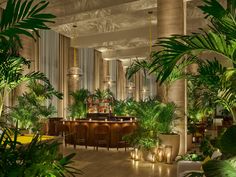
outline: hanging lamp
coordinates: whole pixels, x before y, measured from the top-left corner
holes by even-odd
[[[75,47],[73,50],[73,66],[68,69],[68,71],[67,75],[72,77],[77,80],[81,80],[79,79],[83,76],[83,72],[82,69],[78,66],[77,61],[77,51]]]

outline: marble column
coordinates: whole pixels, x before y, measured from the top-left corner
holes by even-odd
[[[157,16],[158,23],[157,28],[158,37],[167,37],[173,34],[184,34],[185,32],[185,14],[186,16],[185,11],[186,10],[185,5],[185,0],[158,0],[157,3],[158,3]],[[186,81],[184,80],[179,80],[172,84],[171,89],[170,87],[168,99],[170,102],[174,102],[179,108],[180,112],[179,115],[180,117],[178,121],[177,120],[177,125],[176,129],[180,135],[180,147],[179,154],[183,154],[186,152],[187,148],[187,119],[185,115],[186,109]]]

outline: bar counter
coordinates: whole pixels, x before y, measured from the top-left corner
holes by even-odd
[[[53,127],[57,127],[60,124],[67,125],[65,126],[69,128],[69,133],[71,136],[67,141],[68,144],[74,144],[74,134],[76,133],[75,126],[78,125],[85,125],[87,128],[87,145],[90,146],[95,146],[95,128],[100,125],[104,125],[109,127],[109,147],[117,147],[117,143],[121,140],[121,133],[123,128],[128,126],[134,130],[136,129],[137,124],[136,120],[131,118],[130,120],[124,120],[122,119],[114,121],[104,120],[94,120],[90,119],[76,120],[62,120],[60,119],[56,122],[54,123],[57,124]],[[59,134],[59,131],[58,133],[56,129],[54,134]]]

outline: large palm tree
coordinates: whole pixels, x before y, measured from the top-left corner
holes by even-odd
[[[22,48],[20,35],[24,35],[34,39],[38,36],[38,29],[49,29],[46,23],[53,23],[52,19],[56,16],[42,12],[48,5],[48,1],[24,0],[8,0],[6,7],[3,11],[0,21],[0,74],[0,117],[2,112],[4,99],[7,94],[13,89],[21,83],[33,79],[39,79],[44,81],[49,84],[47,78],[41,73],[37,72],[33,72],[26,75],[22,74],[23,68],[25,65],[29,65],[29,62],[25,59],[19,56],[19,48]]]
[[[222,77],[221,87],[217,96],[220,104],[223,104],[226,108],[230,110],[233,116],[235,123],[236,121],[236,93],[234,89],[232,89],[233,85],[230,83],[235,75],[229,74],[235,72],[236,64],[236,60],[235,56],[236,52],[236,17],[235,12],[236,8],[236,0],[227,0],[228,5],[229,6],[225,7],[216,0],[203,0],[204,3],[205,4],[199,7],[210,21],[210,30],[202,30],[198,33],[193,33],[189,35],[174,35],[170,37],[161,38],[157,44],[158,46],[162,48],[161,50],[153,53],[152,58],[152,62],[150,65],[150,71],[156,73],[158,72],[157,79],[162,83],[166,81],[171,75],[179,64],[186,61],[192,61],[201,56],[202,52],[214,53],[218,56],[231,63],[232,67],[226,71],[224,75],[231,75],[229,80],[229,77]]]

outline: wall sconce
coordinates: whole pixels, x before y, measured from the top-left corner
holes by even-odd
[[[168,145],[166,146],[165,147],[165,153],[166,163],[168,163],[168,164],[172,162],[172,146]]]
[[[164,153],[164,148],[163,147],[159,147],[157,151],[157,153],[158,161],[161,162],[163,161]]]

